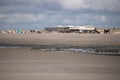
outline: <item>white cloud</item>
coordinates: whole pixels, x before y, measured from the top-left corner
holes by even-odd
[[[6,16],[2,14],[1,15],[0,13],[0,18],[2,18]]]
[[[63,23],[68,24],[72,24],[73,22],[73,21],[67,18],[66,17],[63,21]]]
[[[10,18],[7,20],[6,19],[6,23],[16,23],[17,21],[17,20]]]
[[[74,10],[88,9],[93,10],[103,10],[114,11],[118,11],[119,10],[120,12],[120,4],[119,6],[120,0],[60,0],[61,6],[63,9]]]
[[[103,16],[101,16],[101,21],[105,22],[107,20],[106,16],[101,15]]]
[[[92,10],[97,11],[113,11],[120,12],[120,4],[119,6],[120,0],[3,0],[1,1],[0,2],[0,6],[1,12],[10,13],[8,12],[15,13],[42,13],[43,10],[43,12],[47,11],[46,12],[52,11],[56,11],[59,10],[57,11],[71,10],[69,11],[74,10],[79,10],[77,11],[84,10],[88,10],[89,13],[90,9],[92,12]]]
[[[119,6],[120,0],[1,0],[0,3],[0,24],[10,23],[17,24],[17,23],[24,24],[41,24],[42,26],[49,25],[47,26],[52,25],[65,24],[78,25],[95,24],[97,25],[101,24],[105,25],[107,24],[112,25],[110,24],[120,26],[120,22],[119,24],[120,18],[120,4]]]
[[[63,23],[66,24],[72,24],[70,25],[74,24],[72,25],[77,25],[82,23],[84,19],[83,20],[82,15],[73,15],[69,16],[63,17]]]
[[[95,15],[91,14],[83,14],[82,16],[86,19],[90,21],[97,22],[106,22],[107,20],[107,19],[106,15],[99,15],[95,14],[97,15],[93,14]]]
[[[7,14],[7,18],[6,23],[27,23],[34,22],[38,22],[44,19],[45,15],[43,14]]]
[[[80,9],[84,8],[84,0],[61,0],[61,4],[64,9]]]
[[[91,18],[92,19],[95,21],[99,22],[103,22],[107,21],[107,19],[105,15],[92,15]]]

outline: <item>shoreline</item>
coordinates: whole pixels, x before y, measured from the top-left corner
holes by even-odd
[[[84,34],[62,33],[45,33],[43,34],[0,34],[0,46],[4,48],[30,48],[32,50],[36,50],[53,51],[66,51],[71,52],[69,51],[76,52],[82,52],[87,53],[100,54],[107,53],[107,55],[112,53],[118,55],[118,52],[120,55],[120,35],[116,34]]]
[[[5,48],[3,49],[7,48],[5,49],[10,48],[12,48],[17,49],[15,48],[24,49],[24,48],[27,49],[34,50],[45,51],[49,52],[50,51],[55,51],[53,52],[61,51],[70,52],[81,53],[88,54],[103,55],[120,56],[120,46],[79,46],[65,45],[60,44],[48,45],[42,45],[28,44],[0,44],[0,49]]]

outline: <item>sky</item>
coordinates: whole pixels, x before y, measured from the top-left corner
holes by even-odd
[[[119,6],[120,0],[0,0],[0,29],[42,29],[46,27],[54,27],[60,25],[73,25],[77,26],[88,25],[92,25],[98,27],[116,27],[120,28],[120,4]]]

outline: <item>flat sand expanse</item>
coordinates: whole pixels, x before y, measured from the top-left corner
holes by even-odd
[[[90,46],[88,45],[93,46],[120,46],[120,34],[84,34],[68,33],[70,34],[66,33],[43,33],[41,34],[0,34],[0,43],[5,43],[20,44],[36,44],[45,45],[60,44],[65,44],[77,46]]]
[[[46,51],[36,50],[13,48],[1,48],[0,51],[0,80],[120,80],[120,56],[111,56],[97,55],[83,54],[70,52],[58,51]]]
[[[108,56],[102,55],[84,54],[75,52],[61,51],[41,51],[40,49],[36,50],[32,50],[28,48],[0,48],[0,80],[120,80],[120,56]],[[72,33],[68,34],[64,33],[65,34],[59,33],[44,33],[40,34],[0,34],[0,44],[29,44],[48,45],[61,44],[77,46],[120,46],[120,35],[118,34],[78,34]]]

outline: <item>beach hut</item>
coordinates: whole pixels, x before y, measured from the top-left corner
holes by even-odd
[[[21,33],[21,30],[17,30],[16,33],[19,34]]]

